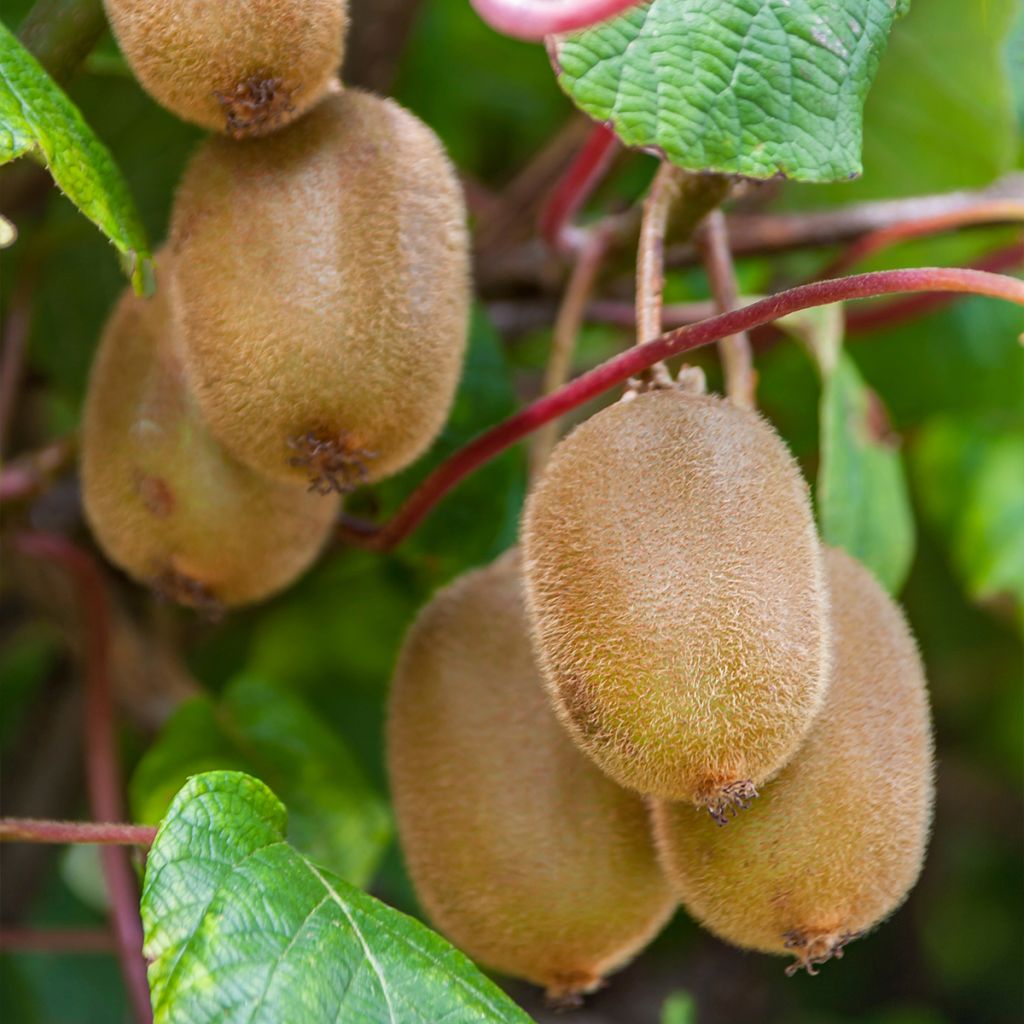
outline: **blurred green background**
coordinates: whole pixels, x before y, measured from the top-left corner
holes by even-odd
[[[784,978],[782,961],[739,952],[706,935],[681,913],[649,950],[567,1020],[640,1024],[657,1021],[671,992],[689,992],[699,1024],[783,1021],[799,1024],[1010,1024],[1024,1020],[1024,837],[1021,809],[1024,757],[1024,357],[1021,310],[971,298],[901,325],[851,337],[848,351],[886,406],[902,448],[917,525],[917,547],[902,599],[926,660],[937,731],[939,784],[935,830],[923,878],[896,917],[814,977]],[[214,765],[251,767],[288,799],[304,792],[302,843],[325,859],[352,856],[344,868],[390,904],[418,912],[388,825],[382,757],[383,707],[392,663],[409,620],[437,586],[513,544],[526,480],[526,453],[517,448],[462,485],[401,550],[387,557],[335,548],[294,588],[269,603],[210,624],[117,581],[132,626],[156,635],[213,697],[196,714],[206,732],[174,725],[160,737],[152,722],[127,717],[124,764],[137,767],[131,792],[135,813],[152,818],[187,772]],[[915,0],[910,16],[898,24],[867,105],[864,178],[845,186],[773,187],[757,201],[789,210],[985,185],[1021,165],[1024,112],[1024,12],[1017,0]],[[541,47],[504,40],[479,21],[466,0],[428,0],[419,7],[400,60],[354,76],[390,92],[435,127],[476,197],[477,220],[573,117]],[[20,238],[2,257],[2,302],[30,274],[35,289],[28,369],[12,451],[27,450],[74,429],[100,325],[124,283],[111,247],[61,196],[31,179],[10,214]],[[4,584],[0,609],[0,745],[4,774],[4,813],[84,817],[74,713],[76,674],[60,617],[47,616],[17,585],[17,573]],[[537,392],[564,267],[529,245],[525,222],[526,271],[510,269],[479,232],[479,295],[466,374],[449,427],[425,463],[353,500],[353,511],[385,515],[436,460]],[[134,83],[107,37],[67,89],[114,154],[130,185],[155,245],[163,238],[174,186],[200,133],[158,108]],[[105,955],[16,954],[0,957],[0,1001],[6,1022],[87,1024],[126,1019],[118,965]],[[102,890],[91,853],[4,849],[4,922],[69,927],[101,922]],[[819,384],[812,363],[795,342],[783,341],[758,356],[761,403],[813,478],[817,465]],[[223,724],[246,686],[263,694],[283,691],[290,715],[315,717],[325,734],[289,753],[281,734],[234,747]],[[985,229],[893,249],[870,267],[968,262],[1014,241],[1007,229]],[[742,262],[743,289],[766,292],[802,278],[834,253],[824,252]],[[620,160],[591,211],[622,208],[642,193],[655,161],[633,153]],[[37,525],[81,530],[73,486],[63,482],[29,511]],[[622,329],[589,325],[580,340],[579,366],[592,365],[630,342]],[[682,268],[668,278],[671,302],[705,297],[702,275]],[[605,295],[629,296],[629,256],[607,273]],[[539,1020],[553,1019],[534,991],[512,983],[509,991]],[[3,21],[17,27],[28,3],[6,0]],[[696,356],[715,387],[719,379],[713,352]],[[347,809],[356,804],[361,826],[345,832]],[[356,5],[356,17],[373,18],[372,4]]]

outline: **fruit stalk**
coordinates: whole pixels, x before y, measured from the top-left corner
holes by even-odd
[[[1011,277],[978,270],[951,268],[914,268],[870,273],[801,285],[737,310],[676,329],[642,345],[631,348],[578,377],[553,394],[539,399],[473,440],[434,470],[412,494],[391,520],[381,526],[349,520],[339,527],[340,538],[375,550],[390,550],[402,542],[432,509],[463,478],[541,426],[597,396],[657,362],[717,341],[724,336],[763,325],[793,312],[830,303],[908,292],[953,292],[983,295],[1024,305],[1024,282]]]
[[[699,245],[702,251],[704,266],[718,312],[725,313],[735,309],[738,299],[738,290],[724,214],[719,207],[708,215]],[[746,331],[719,340],[718,346],[724,372],[726,394],[735,403],[745,408],[756,408],[756,373],[754,369],[750,341]]]

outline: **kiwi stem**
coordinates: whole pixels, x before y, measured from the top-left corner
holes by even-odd
[[[587,305],[609,246],[610,234],[599,228],[589,234],[587,241],[577,255],[555,323],[550,351],[543,381],[543,395],[551,394],[565,384],[571,373],[573,355]],[[535,477],[546,462],[558,438],[558,420],[554,419],[539,428],[534,439],[531,454],[531,474]]]
[[[618,148],[617,138],[607,126],[598,124],[593,126],[583,144],[555,186],[541,213],[539,223],[540,234],[553,251],[563,253],[577,251],[584,245],[587,232],[573,226],[571,222],[606,173]]]
[[[443,462],[415,489],[391,520],[381,525],[351,519],[343,520],[338,532],[341,539],[376,550],[389,550],[403,541],[440,500],[466,476],[538,428],[621,383],[659,361],[716,342],[722,337],[770,323],[790,313],[830,303],[908,292],[958,292],[999,298],[1024,306],[1024,280],[989,272],[958,268],[915,268],[868,273],[801,285],[738,309],[678,328],[644,344],[630,348],[571,381],[554,393],[539,399],[501,423],[484,432]]]
[[[14,547],[28,556],[55,563],[67,572],[74,586],[79,612],[84,648],[86,782],[91,814],[98,821],[120,821],[126,816],[118,762],[110,668],[110,613],[105,581],[95,560],[86,552],[61,536],[40,532],[24,532],[12,537]],[[145,962],[142,955],[143,937],[136,880],[128,851],[109,846],[100,850],[102,868],[111,903],[111,915],[123,972],[137,1022],[153,1021]]]
[[[17,818],[0,818],[0,842],[17,842],[51,844],[82,844],[151,847],[157,831],[155,827],[132,824],[60,821]]]
[[[655,175],[644,203],[638,243],[636,278],[636,345],[659,337],[663,331],[662,311],[664,286],[664,259],[665,239],[670,213],[683,191],[684,172],[664,160]],[[672,385],[672,378],[666,366],[659,361],[630,382],[630,388],[635,391],[644,386],[664,387]]]
[[[719,314],[729,312],[737,306],[738,290],[724,213],[718,208],[708,214],[698,243],[712,294]],[[719,340],[718,347],[724,373],[726,395],[736,404],[745,408],[756,408],[756,372],[754,368],[750,341],[746,331]]]
[[[525,40],[538,41],[552,34],[578,30],[612,17],[637,4],[640,0],[561,0],[557,4],[546,0],[471,0],[472,5],[483,20],[493,28],[504,34]]]

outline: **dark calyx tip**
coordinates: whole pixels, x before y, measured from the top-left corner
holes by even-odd
[[[758,791],[751,780],[740,780],[726,785],[710,795],[705,801],[705,805],[712,819],[720,826],[724,826],[741,811],[749,810],[754,799],[758,798]]]
[[[235,138],[242,138],[261,133],[279,122],[295,109],[291,102],[291,91],[284,88],[283,80],[268,75],[254,74],[238,83],[228,92],[215,91],[214,95],[224,111],[226,133]]]
[[[351,446],[345,434],[340,434],[334,438],[326,439],[312,432],[287,439],[288,447],[297,453],[288,460],[289,466],[308,470],[310,483],[309,490],[324,495],[332,493],[347,494],[366,481],[368,474],[367,463],[377,456],[375,452]]]
[[[817,967],[833,959],[841,959],[846,945],[858,938],[863,932],[835,933],[808,936],[798,931],[792,931],[783,935],[785,948],[793,953],[796,960],[785,968],[786,977],[791,977],[804,969],[810,977],[819,974]]]

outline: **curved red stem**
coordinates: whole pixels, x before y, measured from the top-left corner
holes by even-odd
[[[98,821],[120,821],[125,815],[119,769],[109,668],[110,652],[110,618],[105,583],[95,559],[62,536],[39,532],[16,534],[13,539],[14,546],[26,554],[58,564],[68,572],[74,584],[84,639],[85,687],[86,777],[91,813]],[[136,1018],[141,1022],[152,1021],[152,1014],[145,962],[142,955],[143,934],[138,905],[138,888],[127,850],[106,846],[100,852],[102,866],[111,901],[113,923],[122,970]]]
[[[118,845],[149,847],[155,839],[157,829],[151,826],[117,823],[60,821],[20,818],[1,818],[0,823],[0,842]]]
[[[471,0],[472,5],[484,21],[497,30],[507,35],[526,40],[539,41],[547,35],[578,30],[608,19],[637,4],[640,0]]]
[[[387,550],[402,542],[436,504],[464,477],[536,429],[599,395],[658,362],[803,309],[842,301],[905,292],[964,292],[1000,298],[1024,305],[1024,281],[981,271],[951,268],[921,268],[870,273],[802,285],[727,313],[679,328],[644,344],[630,348],[532,404],[476,438],[433,471],[411,495],[391,520],[381,526],[347,522],[340,529],[341,538],[378,550]]]

